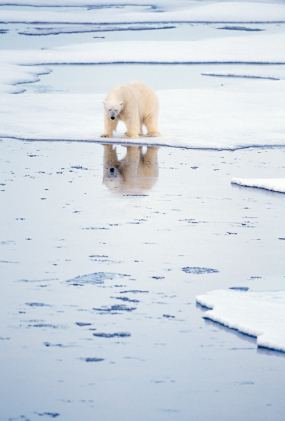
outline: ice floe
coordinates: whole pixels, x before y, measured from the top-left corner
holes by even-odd
[[[285,193],[285,178],[281,179],[249,179],[233,178],[231,182],[233,184],[241,185],[242,186],[258,188],[264,189],[276,192]]]
[[[284,49],[285,31],[275,34],[263,34],[253,36],[225,37],[192,41],[129,41],[82,43],[62,46],[49,49],[17,51],[1,50],[0,61],[4,62],[22,65],[77,64],[128,63],[156,63],[173,64],[182,63],[186,64],[197,63],[228,63],[285,64]]]
[[[208,39],[195,41],[132,41],[110,42],[100,42],[66,45],[49,49],[33,50],[0,50],[0,91],[14,93],[23,91],[14,85],[24,82],[34,82],[34,74],[41,74],[41,69],[31,66],[37,66],[61,64],[92,64],[121,63],[176,64],[218,63],[269,64],[276,66],[273,74],[269,69],[261,70],[261,77],[266,72],[265,77],[278,78],[284,78],[284,69],[276,69],[277,64],[285,64],[284,50],[285,38],[285,31],[277,34],[263,34],[256,36],[246,36]],[[234,73],[230,72],[221,74],[229,76]],[[244,76],[251,75],[244,69]],[[31,77],[27,78],[30,72]]]
[[[73,1],[69,0],[64,2],[56,11],[38,10],[26,10],[17,11],[9,9],[0,11],[0,21],[4,22],[55,23],[53,22],[63,23],[67,22],[72,23],[108,23],[157,22],[235,22],[239,23],[250,22],[276,22],[285,21],[285,8],[283,4],[246,2],[206,2],[202,4],[196,1],[189,1],[181,0],[176,2],[170,1],[155,0],[151,5],[146,5],[145,2],[139,1],[134,4],[123,4],[119,1],[112,1],[111,5],[102,6],[102,2],[94,1],[88,2],[88,7],[84,1]],[[33,0],[28,2],[19,0],[17,1],[8,1],[2,2],[2,5],[19,5],[42,6],[58,6],[58,2],[38,1]],[[86,6],[75,11],[71,10],[60,10],[65,6]]]
[[[245,80],[242,86],[235,85],[225,88],[221,86],[209,89],[200,89],[157,91],[161,106],[159,126],[162,136],[154,139],[140,137],[139,142],[180,147],[218,149],[235,149],[253,146],[285,146],[285,81],[259,81],[254,83]],[[1,95],[0,102],[0,111],[6,118],[1,121],[0,136],[22,139],[37,140],[102,141],[100,135],[103,131],[103,107],[102,102],[106,95],[76,94],[35,94],[13,95]],[[123,143],[121,137],[126,129],[123,123],[118,126],[118,131],[113,139],[106,139],[106,142]],[[135,143],[139,140],[134,139],[131,143]]]
[[[50,72],[49,66],[60,64],[103,64],[126,63],[169,64],[220,63],[233,65],[232,71],[226,69],[208,75],[249,78],[240,85],[235,84],[204,89],[158,91],[161,104],[160,127],[163,136],[155,139],[156,144],[195,148],[232,149],[253,146],[284,146],[285,114],[285,86],[283,80],[264,80],[260,78],[284,79],[284,68],[285,60],[284,54],[285,34],[281,27],[276,34],[256,31],[238,36],[225,36],[189,41],[130,41],[81,43],[39,50],[0,50],[0,91],[5,94],[25,92],[25,82],[36,82],[41,74]],[[137,30],[144,25],[186,21],[201,22],[259,22],[280,21],[285,20],[285,8],[283,4],[244,2],[227,2],[215,3],[155,1],[151,7],[140,1],[133,5],[122,5],[117,0],[107,7],[96,1],[91,1],[88,8],[82,0],[68,0],[58,8],[29,7],[18,10],[3,4],[0,11],[0,22],[41,22],[67,25],[58,29],[63,32],[74,29],[80,31],[99,29],[114,30],[114,23],[124,29],[130,22]],[[0,111],[5,117],[1,123],[0,136],[34,140],[49,140],[100,141],[103,119],[102,105],[103,95],[45,94],[2,95],[0,101]],[[23,33],[55,33],[55,27],[27,28]],[[20,0],[14,4],[34,6],[52,6],[56,4],[33,0],[27,3]],[[236,63],[260,65],[252,69],[237,69]],[[125,128],[119,126],[118,136],[113,143],[121,142],[120,137]],[[146,145],[150,140],[141,138]],[[258,82],[250,79],[258,77]]]
[[[17,32],[21,35],[34,36],[43,36],[63,34],[79,33],[98,32],[106,32],[129,31],[141,31],[146,30],[169,29],[176,27],[172,25],[163,25],[145,24],[141,25],[137,24],[131,25],[116,25],[118,26],[110,25],[77,25],[73,26],[67,24],[66,26],[62,26],[44,27],[46,26],[32,28],[28,28],[24,30]],[[103,37],[97,37],[100,38],[105,38]]]
[[[201,305],[211,309],[204,314],[204,318],[212,320],[230,328],[237,330],[242,333],[256,337],[258,347],[263,347],[285,352],[285,291],[242,291],[230,289],[228,290],[219,290],[211,292],[196,297],[196,301]]]

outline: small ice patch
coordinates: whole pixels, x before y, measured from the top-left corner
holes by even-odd
[[[185,267],[181,269],[183,270],[182,271],[186,273],[197,274],[212,273],[216,273],[220,272],[216,269],[207,268],[195,267]]]
[[[157,30],[160,29],[172,29],[176,27],[172,25],[170,26],[161,25],[161,26],[144,24],[142,25],[135,24],[133,25],[119,25],[115,26],[109,25],[78,25],[74,26],[68,25],[67,26],[41,27],[30,28],[17,32],[21,35],[34,36],[43,36],[65,34],[103,32],[129,31]],[[104,38],[103,36],[99,38]]]
[[[105,279],[106,280],[111,280],[117,277],[125,277],[130,275],[117,274],[115,273],[102,272],[99,272],[95,273],[86,275],[78,276],[72,279],[65,281],[66,282],[71,284],[75,286],[87,284],[95,285],[98,284],[104,284]]]
[[[97,337],[108,338],[115,338],[120,337],[118,338],[130,337],[131,335],[130,333],[126,332],[120,332],[116,333],[93,333],[93,336]]]
[[[125,302],[138,303],[139,301],[140,300],[132,299],[131,299],[127,297],[112,297],[118,300],[125,301]]]
[[[255,31],[260,32],[258,31],[263,31],[266,29],[254,28],[247,27],[241,26],[229,26],[225,25],[227,26],[217,28],[217,29],[222,30],[228,30],[245,31]]]
[[[93,308],[93,310],[98,311],[102,313],[107,313],[116,314],[117,311],[127,311],[129,312],[137,309],[134,307],[129,307],[125,305],[114,305],[110,307]]]
[[[28,306],[33,307],[50,307],[50,305],[48,304],[33,302],[31,303],[24,303]]]

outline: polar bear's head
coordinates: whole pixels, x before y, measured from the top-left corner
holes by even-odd
[[[110,118],[110,119],[115,120],[118,115],[119,115],[123,108],[124,103],[122,102],[111,100],[113,101],[103,101],[105,110],[108,114]]]

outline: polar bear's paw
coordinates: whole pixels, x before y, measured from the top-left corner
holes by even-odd
[[[108,134],[104,133],[101,135],[100,136],[100,137],[105,138],[112,138],[112,134],[110,134],[106,133]]]
[[[138,135],[132,135],[126,134],[120,138],[125,139],[135,139],[139,137]]]
[[[149,137],[158,137],[162,135],[158,132],[149,132],[144,136]]]

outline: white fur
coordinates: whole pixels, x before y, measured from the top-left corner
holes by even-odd
[[[159,101],[157,96],[151,88],[142,82],[129,82],[129,83],[115,87],[108,95],[104,103],[104,121],[105,129],[101,137],[112,138],[113,134],[117,127],[118,121],[121,120],[125,122],[127,131],[123,138],[137,138],[143,134],[142,126],[145,125],[148,131],[146,136],[160,136],[158,129]]]

